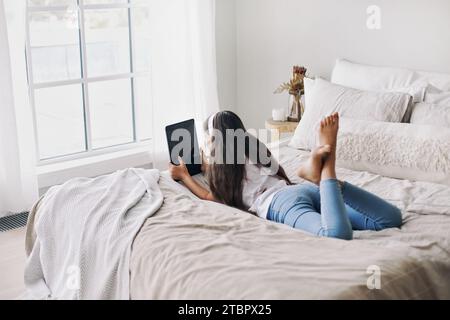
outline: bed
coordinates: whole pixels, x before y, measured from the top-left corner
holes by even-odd
[[[393,229],[377,232],[356,232],[354,242],[315,237],[283,225],[263,220],[243,212],[214,203],[198,200],[183,187],[177,184],[164,174],[159,184],[165,197],[163,205],[156,215],[146,221],[134,242],[130,264],[131,282],[130,293],[132,299],[367,299],[450,299],[450,187],[438,184],[392,179],[369,173],[340,169],[338,173],[343,179],[366,189],[397,205],[403,212],[404,224],[401,230]],[[280,153],[280,162],[295,182],[306,183],[295,176],[295,168],[309,156],[307,152],[283,146]]]
[[[126,294],[130,299],[237,300],[283,299],[450,299],[450,126],[437,129],[431,124],[410,125],[401,123],[412,101],[424,103],[424,88],[420,82],[424,79],[445,92],[439,96],[440,109],[450,113],[450,76],[423,75],[412,83],[418,73],[404,70],[376,69],[354,65],[344,61],[338,61],[333,77],[334,82],[352,87],[367,86],[366,90],[382,90],[387,93],[362,92],[319,81],[321,88],[316,103],[319,116],[334,110],[321,110],[334,105],[342,113],[357,114],[366,118],[343,120],[338,172],[339,178],[354,184],[378,195],[401,209],[404,223],[401,229],[389,229],[378,232],[356,230],[353,241],[316,237],[290,227],[261,219],[245,212],[216,203],[199,200],[183,186],[169,178],[167,171],[160,174],[156,183],[162,194],[162,205],[140,224],[130,242],[130,254],[126,258]],[[292,140],[274,145],[276,157],[294,183],[308,183],[295,176],[296,168],[309,157],[309,149],[314,143],[310,135],[302,133],[302,122]],[[36,242],[35,225],[39,224],[40,207],[38,202],[31,213],[27,234],[27,252],[32,252]],[[395,87],[368,88],[373,84],[395,84]],[[75,185],[75,189],[66,190],[66,199],[73,200],[71,192],[80,186]],[[306,95],[306,105],[313,105],[312,96]],[[66,255],[64,244],[54,241]],[[438,100],[429,100],[431,111]],[[197,176],[199,183],[206,184],[203,176]],[[367,75],[367,82],[354,77]],[[34,250],[38,261],[42,252]],[[377,106],[378,113],[372,111],[373,104]],[[343,104],[342,96],[349,98]],[[32,264],[28,269],[37,270]],[[374,82],[375,74],[380,78]],[[379,118],[368,119],[371,115]]]

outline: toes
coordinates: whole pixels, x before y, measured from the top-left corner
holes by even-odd
[[[336,111],[333,115],[333,119],[335,123],[339,121],[339,113],[337,112]]]
[[[327,126],[330,126],[336,123],[336,121],[337,123],[339,118],[338,113],[333,113],[332,115],[324,117],[321,121],[320,124],[321,128],[323,128]]]

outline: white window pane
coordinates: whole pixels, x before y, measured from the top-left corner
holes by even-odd
[[[150,78],[146,77],[139,77],[134,79],[135,102],[136,110],[136,114],[137,120],[139,124],[139,138],[142,140],[149,140],[152,136],[152,104],[151,87]]]
[[[150,54],[151,52],[150,47],[151,43],[150,32],[150,15],[149,8],[143,7],[141,8],[135,8],[131,10],[132,24],[133,43],[134,59],[134,70],[141,72],[146,72],[150,71]]]
[[[128,16],[128,9],[109,9],[107,10],[85,10],[85,26],[87,58],[87,73],[89,77],[94,77],[103,76],[121,73],[128,73],[131,71],[130,64],[130,46]]]
[[[58,6],[75,5],[77,1],[75,0],[28,0],[28,5],[31,6]]]
[[[119,80],[100,82],[96,82],[89,84],[90,111],[93,148],[96,149],[132,142],[134,141],[133,126],[133,115],[131,89],[131,79]]]
[[[86,151],[85,138],[84,121],[83,98],[81,85],[71,85],[58,87],[41,89],[35,91],[35,102],[37,126],[40,154],[40,159],[44,159]]]
[[[78,10],[68,11],[36,12],[29,14],[30,22],[30,39],[31,53],[33,72],[34,83],[74,79],[81,78],[81,67],[78,24]]]

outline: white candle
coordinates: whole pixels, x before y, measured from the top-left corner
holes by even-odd
[[[272,117],[274,121],[285,121],[286,119],[286,114],[284,109],[283,108],[281,109],[273,109],[272,112]]]

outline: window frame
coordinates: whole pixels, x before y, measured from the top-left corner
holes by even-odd
[[[84,0],[74,0],[77,4],[73,8],[78,11],[78,29],[80,52],[80,62],[81,70],[79,79],[75,79],[54,81],[35,83],[33,77],[33,64],[31,52],[30,25],[30,13],[37,12],[67,11],[70,6],[65,5],[57,6],[31,6],[27,3],[26,22],[26,44],[25,53],[30,102],[32,113],[36,146],[36,152],[37,166],[42,166],[69,161],[92,157],[125,150],[150,146],[152,138],[142,138],[140,124],[137,120],[139,116],[135,99],[136,93],[135,82],[137,78],[145,78],[149,80],[150,84],[149,90],[152,90],[151,70],[138,72],[134,70],[134,61],[136,60],[134,47],[135,47],[133,32],[132,13],[132,8],[148,8],[148,6],[140,3],[134,4],[129,0],[124,3],[96,4],[84,4]],[[37,117],[35,101],[35,91],[40,89],[51,88],[68,85],[81,85],[82,87],[83,112],[84,116],[85,150],[75,153],[41,159]],[[128,13],[129,46],[130,54],[130,72],[103,76],[90,77],[87,68],[86,32],[85,27],[85,10],[101,10],[104,9],[127,9]],[[124,80],[125,78],[131,81],[131,99],[133,134],[133,141],[127,143],[94,149],[92,145],[92,125],[90,115],[89,84],[91,83],[118,80]],[[153,104],[150,109],[153,116]]]

